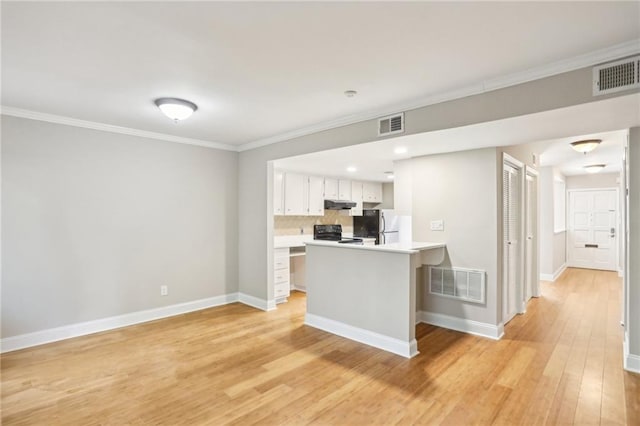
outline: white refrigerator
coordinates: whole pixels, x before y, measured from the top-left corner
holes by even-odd
[[[389,209],[382,209],[380,212],[380,226],[379,231],[380,235],[379,240],[379,244],[389,244],[401,242],[410,242],[412,239],[411,216],[396,215],[396,211]]]

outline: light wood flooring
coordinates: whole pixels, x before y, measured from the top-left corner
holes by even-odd
[[[530,301],[527,312],[508,323],[503,340],[494,341],[422,324],[416,328],[420,355],[409,360],[302,325],[306,298],[295,292],[289,302],[273,312],[261,312],[238,303],[157,321],[6,354],[0,358],[2,377],[2,424],[61,425],[124,424],[324,424],[347,425],[390,424],[445,424],[449,425],[494,424],[617,424],[640,425],[640,377],[622,370],[622,337],[620,323],[620,280],[615,273],[570,269],[554,284],[542,283],[543,297]]]

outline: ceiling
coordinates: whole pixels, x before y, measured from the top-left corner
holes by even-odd
[[[2,106],[236,146],[345,118],[379,111],[544,66],[640,38],[640,3],[632,2],[204,2],[2,2]],[[185,98],[198,104],[199,110],[189,119],[176,125],[155,109],[153,99],[166,96]],[[351,88],[359,94],[349,99],[342,93]]]
[[[606,172],[620,172],[622,148],[626,135],[626,129],[640,125],[640,93],[523,116],[444,130],[406,136],[277,160],[274,164],[275,168],[318,175],[343,177],[384,182],[389,180],[384,172],[393,170],[395,161],[419,156],[499,146],[527,145],[532,152],[540,153],[540,166],[558,166],[565,175],[584,174],[583,165],[598,163],[607,164]],[[571,148],[569,143],[586,137],[603,138],[601,146],[587,155],[578,153]],[[404,147],[407,153],[395,154],[395,148]],[[356,167],[356,172],[348,172],[346,167]]]

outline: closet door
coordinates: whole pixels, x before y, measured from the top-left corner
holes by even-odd
[[[538,296],[538,279],[539,275],[538,270],[537,247],[538,247],[537,224],[537,212],[538,208],[537,193],[537,172],[527,167],[527,171],[525,185],[525,204],[526,208],[525,221],[525,286],[524,301],[528,301],[531,297]]]
[[[521,298],[518,291],[520,263],[520,220],[521,216],[520,209],[520,170],[505,163],[503,167],[503,275],[503,320],[505,324],[515,316],[519,310],[519,301]]]

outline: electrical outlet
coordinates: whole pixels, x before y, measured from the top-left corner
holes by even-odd
[[[160,295],[163,296],[167,296],[168,294],[168,286],[164,285],[160,286]]]
[[[430,222],[430,229],[433,231],[444,231],[444,224],[443,220],[435,220]]]

